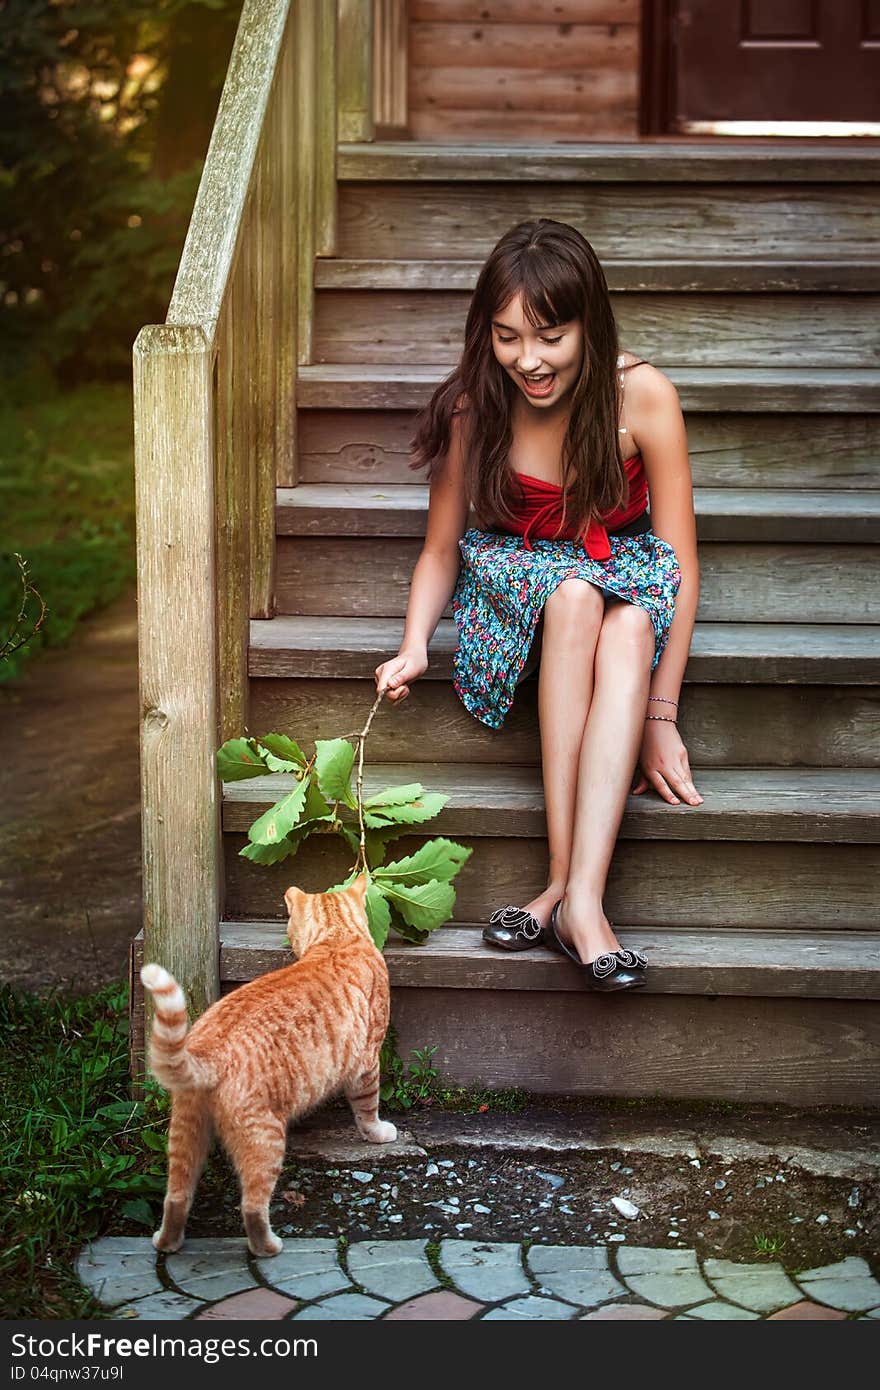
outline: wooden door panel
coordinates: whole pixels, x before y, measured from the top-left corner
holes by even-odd
[[[669,46],[668,103],[667,129],[686,131],[694,124],[712,121],[880,123],[880,0],[697,0],[665,0],[654,19],[654,35]]]

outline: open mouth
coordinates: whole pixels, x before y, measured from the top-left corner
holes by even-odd
[[[527,376],[519,372],[520,377],[527,395],[538,398],[549,396],[553,391],[556,381],[556,373],[534,376]]]

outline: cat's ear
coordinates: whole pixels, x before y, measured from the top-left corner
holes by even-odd
[[[300,907],[302,898],[306,895],[299,889],[295,886],[291,886],[284,892],[284,900],[291,914],[297,911]]]
[[[361,871],[349,886],[347,891],[356,897],[359,897],[362,902],[365,900],[368,886],[368,879],[365,871]]]

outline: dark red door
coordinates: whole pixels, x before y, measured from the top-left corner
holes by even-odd
[[[655,0],[646,7],[646,62],[653,71],[653,110],[647,113],[646,127],[655,132],[689,132],[712,122],[790,122],[875,124],[880,134],[880,0]]]

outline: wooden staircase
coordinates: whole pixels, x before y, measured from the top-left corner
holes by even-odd
[[[426,485],[406,467],[413,414],[457,356],[470,289],[481,258],[512,222],[541,213],[573,222],[590,238],[606,266],[624,343],[665,369],[680,390],[691,440],[701,552],[702,598],[682,706],[683,730],[705,803],[697,810],[634,797],[626,812],[606,903],[623,941],[651,955],[648,990],[624,999],[585,994],[569,963],[542,950],[513,957],[483,947],[478,930],[496,905],[530,899],[547,881],[535,682],[522,687],[503,731],[490,731],[465,712],[449,683],[456,633],[447,611],[430,646],[430,668],[400,709],[380,709],[367,746],[367,787],[417,779],[450,799],[430,828],[474,847],[457,881],[456,919],[422,947],[388,943],[400,1049],[438,1043],[435,1063],[446,1077],[553,1092],[704,1097],[813,1104],[876,1102],[880,934],[877,909],[880,827],[880,456],[877,292],[880,272],[867,221],[876,213],[875,158],[857,152],[654,148],[519,150],[362,145],[339,151],[339,255],[316,261],[312,361],[299,367],[299,485],[277,490],[276,617],[250,623],[248,731],[328,738],[360,726],[374,694],[373,667],[397,651],[408,588],[426,524]],[[293,861],[259,869],[239,857],[247,826],[279,795],[282,777],[226,785],[223,800],[226,895],[220,963],[225,988],[282,962],[283,888],[321,889],[347,867],[341,846],[310,840]]]
[[[464,711],[449,680],[457,633],[447,610],[430,645],[430,668],[400,708],[380,707],[367,743],[366,789],[417,779],[450,799],[426,830],[460,839],[475,851],[457,878],[454,920],[420,947],[388,942],[399,1050],[438,1044],[435,1065],[449,1079],[561,1093],[706,1098],[813,1105],[878,1103],[880,808],[880,403],[877,149],[858,145],[664,143],[513,148],[370,143],[368,6],[328,4],[323,0],[247,0],[166,325],[145,327],[134,346],[145,932],[132,951],[135,1059],[142,1055],[142,997],[135,973],[144,951],[176,972],[197,1012],[224,990],[286,961],[283,889],[324,890],[351,866],[341,841],[312,836],[293,859],[261,868],[240,857],[248,825],[283,793],[284,776],[219,785],[215,748],[233,735],[285,731],[303,744],[359,729],[375,695],[374,667],[396,652],[427,510],[424,479],[407,468],[413,417],[458,354],[468,296],[481,260],[509,225],[540,214],[580,226],[604,262],[625,346],[651,358],[677,385],[688,422],[701,546],[702,596],[682,701],[682,726],[704,805],[672,808],[652,796],[630,800],[612,868],[606,905],[623,941],[650,953],[648,988],[622,997],[588,994],[570,963],[541,949],[514,957],[482,946],[479,929],[496,906],[529,900],[547,881],[535,681],[524,682],[503,730],[491,731]],[[424,835],[394,845],[410,853]]]

